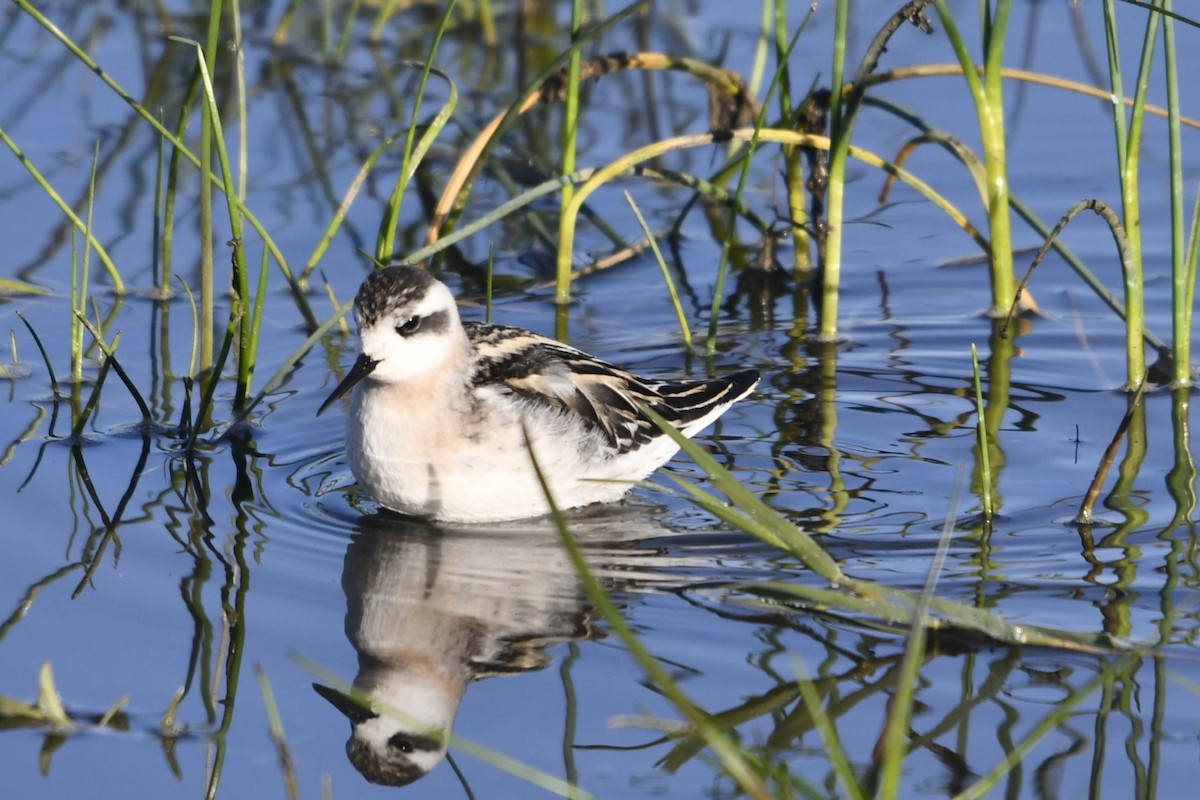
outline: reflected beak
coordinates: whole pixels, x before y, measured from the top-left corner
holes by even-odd
[[[378,717],[377,713],[361,705],[351,697],[330,687],[319,684],[313,682],[312,686],[317,693],[329,702],[353,723],[357,724]]]
[[[316,415],[320,416],[327,408],[353,388],[360,381],[371,373],[381,361],[372,359],[361,353],[348,373],[319,408]]]

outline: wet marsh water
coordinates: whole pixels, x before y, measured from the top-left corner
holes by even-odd
[[[341,415],[312,416],[355,352],[353,338],[333,333],[291,370],[240,431],[187,457],[173,428],[188,408],[182,381],[193,340],[187,300],[153,301],[153,195],[157,142],[119,100],[20,11],[9,9],[0,40],[0,89],[0,124],[72,203],[86,193],[93,142],[101,140],[95,229],[136,292],[117,298],[93,261],[98,310],[122,336],[118,357],[149,400],[156,426],[146,431],[131,396],[111,374],[78,447],[69,442],[71,401],[57,398],[17,310],[43,338],[60,379],[67,372],[71,249],[59,213],[10,154],[0,161],[1,277],[29,281],[52,292],[0,300],[29,376],[6,381],[0,455],[0,696],[33,701],[41,665],[49,660],[69,714],[85,719],[128,697],[119,729],[86,725],[69,735],[3,721],[0,792],[10,797],[287,797],[255,669],[261,667],[275,693],[301,795],[458,797],[526,797],[540,790],[461,747],[447,763],[402,791],[368,784],[347,758],[348,720],[311,685],[368,671],[451,710],[457,735],[603,797],[732,795],[691,740],[663,738],[662,723],[679,719],[600,620],[544,521],[466,530],[439,529],[381,514],[354,489],[343,455]],[[957,523],[937,593],[1020,622],[1111,636],[1157,648],[1158,657],[1126,660],[939,636],[929,648],[920,679],[904,776],[905,796],[948,796],[1016,751],[1053,711],[1078,703],[996,788],[1007,797],[1186,797],[1199,774],[1194,483],[1185,395],[1151,392],[1102,496],[1099,525],[1083,530],[1069,522],[1125,409],[1121,322],[1056,259],[1046,262],[1033,288],[1043,315],[1026,319],[1013,343],[992,334],[986,273],[969,238],[911,191],[878,206],[879,173],[851,165],[842,344],[817,344],[803,286],[761,301],[730,286],[712,369],[758,368],[761,387],[698,439],[750,488],[818,539],[852,576],[919,591],[949,514]],[[796,681],[811,676],[857,769],[867,770],[906,635],[865,616],[795,607],[760,582],[816,580],[797,563],[672,494],[639,487],[627,505],[573,515],[572,526],[626,618],[699,706],[737,726],[744,743],[785,763],[819,795],[839,791],[800,697]],[[365,46],[365,16],[341,67],[321,64],[320,11],[306,8],[281,51],[267,45],[283,7],[276,2],[247,12],[249,202],[294,265],[303,265],[359,165],[384,133],[406,126],[415,78],[394,63],[425,56],[430,14],[403,12],[378,51]],[[1050,222],[1084,196],[1116,200],[1109,110],[1096,100],[1010,84],[1010,166],[1016,192]],[[705,357],[686,352],[656,263],[644,256],[579,282],[568,315],[571,344],[647,375],[705,375]],[[705,128],[704,89],[680,75],[617,75],[587,87],[580,163],[604,164],[642,141]],[[463,99],[421,179],[439,188],[465,140],[565,42],[564,29],[530,30],[520,46],[485,51],[473,26],[451,34],[437,64],[460,83]],[[553,334],[552,253],[518,216],[472,237],[442,269],[472,319],[483,319],[480,269],[493,242],[500,285],[493,320]],[[176,102],[194,53],[165,39],[149,9],[104,3],[50,3],[43,9],[137,95],[161,76],[160,105]],[[750,73],[758,20],[723,3],[665,3],[601,39],[598,52],[645,49],[688,54]],[[1085,44],[1103,51],[1099,20],[1085,19],[1081,38],[1067,10],[1034,3],[1014,10],[1011,62],[1091,83]],[[321,320],[331,312],[320,277],[345,301],[361,281],[399,156],[388,155],[321,262],[309,300]],[[1164,137],[1157,135],[1143,158],[1148,325],[1162,336],[1170,333]],[[707,326],[720,227],[696,209],[671,248],[693,330]],[[988,403],[1000,436],[993,462],[1002,514],[989,535],[980,528],[969,344],[979,345]],[[899,82],[880,91],[973,144],[977,127],[959,78]],[[628,187],[654,226],[668,224],[690,196],[684,190],[631,179],[596,194],[594,207],[629,239],[639,234],[620,190]],[[308,335],[283,282],[272,272],[258,366],[262,382]],[[558,109],[536,109],[511,132],[499,156],[517,163],[557,150]],[[921,150],[908,166],[979,217],[968,175],[944,154]],[[1115,290],[1120,280],[1111,238],[1097,221],[1079,219],[1068,242]],[[792,61],[793,75],[827,76],[831,9],[821,9]],[[882,65],[952,61],[945,38],[901,31]],[[891,155],[914,133],[901,120],[876,112],[860,120],[855,143]],[[194,173],[182,190],[175,268],[190,282],[197,264]],[[783,206],[777,158],[758,159],[746,202],[767,217]],[[423,236],[427,204],[414,192],[405,201],[401,238],[414,248]],[[684,151],[672,166],[703,175],[720,163],[723,150]],[[169,3],[186,35],[201,38],[207,9]],[[467,214],[508,199],[497,179],[485,174]],[[577,258],[604,253],[606,240],[586,226],[577,241]],[[861,45],[881,23],[863,5],[851,42]],[[667,469],[703,483],[702,470],[681,457]],[[217,417],[227,419],[233,383],[217,388]],[[1140,11],[1127,9],[1130,45],[1141,35]],[[166,735],[162,720],[181,686],[183,695]],[[1040,240],[1018,224],[1017,245],[1035,248]]]

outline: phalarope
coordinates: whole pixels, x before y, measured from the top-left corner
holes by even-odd
[[[560,544],[553,524],[545,520],[522,520],[489,525],[449,525],[382,514],[360,518],[346,551],[341,581],[346,600],[345,633],[357,655],[358,668],[350,692],[314,682],[313,688],[351,723],[345,751],[354,767],[371,782],[390,785],[408,784],[433,770],[444,758],[469,684],[494,677],[517,676],[549,667],[555,660],[550,648],[560,643],[604,636],[577,570]],[[639,508],[602,508],[572,521],[572,531],[592,572],[610,591],[619,591],[627,608],[641,594],[655,594],[705,579],[710,570],[692,569],[699,561],[711,567],[709,558],[658,546],[630,547],[631,542],[662,537],[671,532]]]
[[[544,516],[550,509],[528,452],[534,452],[559,509],[613,501],[668,460],[679,448],[640,409],[644,402],[690,438],[757,386],[758,373],[750,369],[719,379],[662,381],[642,378],[571,347],[523,329],[461,321],[450,289],[421,268],[395,266],[374,271],[363,283],[353,303],[362,349],[352,368],[321,406],[318,415],[353,388],[346,430],[346,454],[357,481],[382,506],[407,515],[445,522],[486,522]]]

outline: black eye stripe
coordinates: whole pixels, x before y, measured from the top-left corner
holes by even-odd
[[[415,316],[396,326],[395,330],[400,336],[407,337],[418,333],[425,334],[436,334],[445,330],[448,322],[448,315],[446,311],[438,311],[425,316]]]
[[[406,754],[412,754],[416,752],[439,752],[445,749],[444,743],[435,737],[403,733],[392,735],[388,741],[389,746]]]

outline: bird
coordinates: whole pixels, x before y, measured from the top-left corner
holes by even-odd
[[[345,439],[347,461],[359,485],[381,506],[404,515],[438,522],[481,523],[538,517],[550,513],[551,507],[533,464],[535,457],[557,509],[615,501],[671,458],[679,448],[643,410],[648,406],[688,438],[694,436],[757,386],[759,373],[747,370],[708,380],[658,380],[639,376],[568,345],[521,328],[462,321],[451,289],[423,268],[396,265],[372,270],[355,295],[354,312],[361,348],[357,360],[317,411],[318,416],[350,392]]]
[[[458,713],[472,683],[496,677],[516,677],[549,667],[554,661],[551,648],[561,643],[605,636],[576,567],[561,546],[553,522],[541,518],[493,525],[446,525],[381,512],[356,519],[344,558],[341,583],[346,599],[345,633],[357,656],[358,671],[349,687],[313,683],[313,689],[351,723],[345,751],[351,763],[369,782],[402,786],[424,777],[446,757]],[[706,580],[706,571],[696,569],[698,558],[684,550],[632,544],[669,535],[670,530],[634,508],[601,507],[572,521],[572,532],[592,573],[611,592],[620,592],[627,609],[642,595],[655,594]]]
[[[358,656],[359,668],[350,693],[316,682],[312,688],[349,720],[352,730],[345,749],[354,767],[372,783],[401,786],[423,777],[445,758],[456,716],[469,683],[492,676],[516,675],[544,668],[552,661],[545,648],[559,642],[586,638],[594,633],[582,583],[554,537],[537,528],[505,528],[505,535],[494,536],[490,527],[471,526],[449,527],[411,518],[364,517],[346,552],[342,581],[347,603],[345,631]]]

